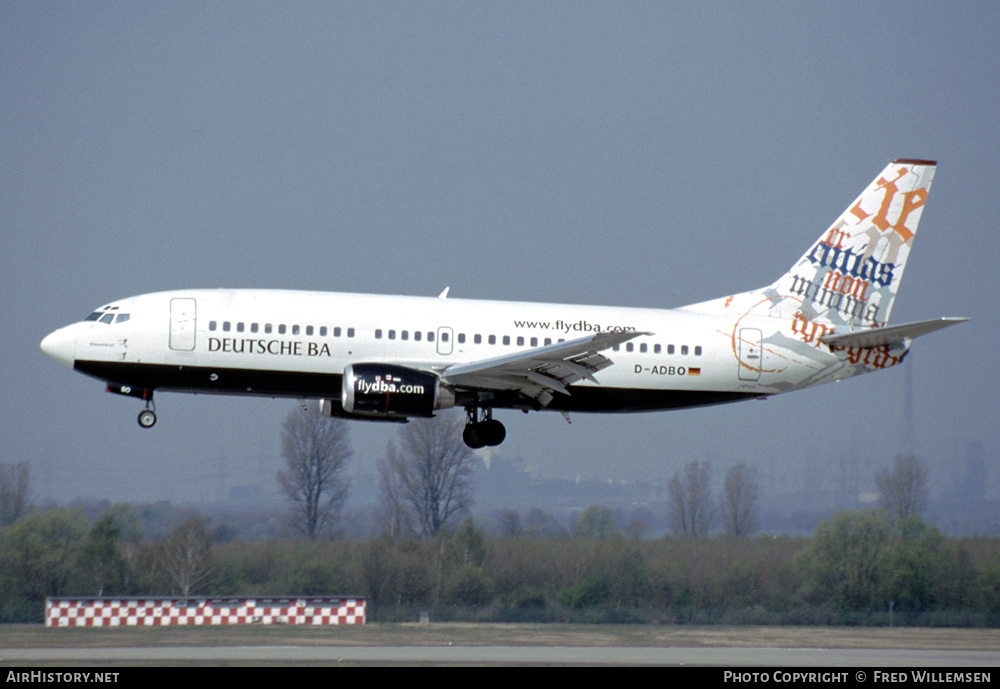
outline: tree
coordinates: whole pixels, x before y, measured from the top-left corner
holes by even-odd
[[[706,535],[711,528],[715,513],[711,495],[711,468],[708,462],[693,461],[684,466],[683,474],[676,472],[668,483],[669,515],[670,526],[675,533],[688,537],[701,537]]]
[[[590,505],[584,511],[574,524],[573,532],[574,536],[588,538],[606,538],[618,532],[617,523],[610,509],[604,506]]]
[[[554,537],[564,535],[564,531],[560,526],[557,519],[553,515],[546,513],[542,508],[536,507],[532,507],[529,511],[526,517],[523,532],[527,535],[534,537]]]
[[[403,461],[399,454],[399,449],[395,443],[390,442],[385,455],[377,460],[377,470],[379,475],[380,493],[380,506],[377,512],[377,518],[382,526],[382,532],[394,539],[415,534],[413,512],[407,498],[406,487],[403,482],[404,474],[399,468]]]
[[[127,565],[125,559],[118,550],[117,543],[122,531],[115,522],[115,513],[106,510],[91,524],[90,529],[81,546],[79,558],[80,579],[87,584],[89,591],[98,596],[103,595],[107,592],[120,592],[127,579],[126,573]]]
[[[278,480],[284,493],[293,503],[292,516],[295,527],[313,541],[335,520],[344,501],[349,487],[349,480],[345,475],[347,464],[352,452],[349,441],[346,420],[322,416],[311,404],[306,410],[293,410],[282,424],[282,450],[286,465],[278,474]]]
[[[928,499],[928,473],[922,462],[915,455],[905,454],[896,456],[891,468],[887,467],[876,473],[875,480],[879,493],[879,503],[887,512],[893,523],[897,523],[909,516],[917,516],[926,508]]]
[[[520,536],[523,532],[520,514],[517,510],[511,509],[504,509],[497,519],[500,538],[512,538]]]
[[[16,464],[4,463],[0,465],[0,526],[6,526],[12,524],[27,512],[30,493],[30,474],[28,462],[22,462]]]
[[[886,603],[885,593],[886,579],[889,572],[886,559],[890,543],[889,531],[881,514],[868,511],[855,512],[840,511],[831,519],[820,522],[815,531],[813,539],[801,555],[805,563],[808,578],[818,599],[823,602],[831,602],[838,608],[857,610],[880,608]]]
[[[87,520],[80,509],[50,509],[43,512],[31,512],[2,532],[3,556],[0,560],[0,570],[5,571],[14,583],[17,595],[29,599],[40,600],[45,596],[58,596],[73,593],[73,585],[77,578],[77,565],[80,547],[88,531]]]
[[[726,530],[731,534],[737,536],[743,536],[751,534],[757,530],[758,490],[756,470],[742,461],[728,470],[726,474],[720,500],[722,515]]]
[[[888,590],[897,607],[904,610],[928,610],[934,606],[939,591],[946,558],[942,557],[942,536],[936,528],[927,524],[917,515],[906,517],[897,523],[898,538],[891,544],[888,554]]]
[[[192,516],[177,524],[172,528],[168,537],[160,545],[158,560],[162,569],[168,573],[174,586],[182,595],[187,596],[199,585],[207,580],[212,572],[210,546],[211,538],[203,518]]]
[[[383,463],[382,473],[390,479],[383,481],[383,494],[389,484],[399,491],[393,499],[395,505],[405,508],[419,533],[426,537],[433,537],[457,517],[468,511],[472,504],[472,474],[475,454],[462,440],[464,417],[461,413],[445,413],[432,418],[412,421],[400,429],[400,447],[390,445]]]

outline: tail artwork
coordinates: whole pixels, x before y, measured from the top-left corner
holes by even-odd
[[[883,171],[783,277],[762,292],[770,299],[771,315],[787,318],[800,318],[834,328],[882,327],[887,323],[936,168],[934,161],[900,159],[890,163]]]
[[[901,159],[892,161],[792,267],[787,273],[768,287],[688,307],[695,311],[723,314],[735,319],[731,334],[734,357],[739,361],[740,380],[760,386],[768,379],[785,379],[774,391],[785,391],[840,379],[901,363],[915,337],[967,320],[963,318],[945,318],[891,327],[887,324],[936,168],[935,161]],[[784,375],[793,360],[815,370],[813,375],[789,385]],[[840,362],[830,366],[831,353]]]

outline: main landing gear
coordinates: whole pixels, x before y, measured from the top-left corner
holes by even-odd
[[[492,418],[492,408],[466,407],[467,420],[463,436],[464,444],[473,449],[478,449],[487,446],[496,446],[502,443],[506,436],[506,430],[502,423]]]

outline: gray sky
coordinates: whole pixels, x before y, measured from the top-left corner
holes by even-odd
[[[939,485],[972,440],[985,444],[993,497],[997,497],[1000,405],[996,359],[998,154],[1000,150],[1000,5],[994,2],[820,3],[399,2],[357,3],[0,2],[0,149],[4,360],[0,368],[0,461],[30,461],[38,498],[106,497],[115,500],[202,500],[233,484],[274,480],[280,423],[294,402],[160,394],[156,429],[137,426],[138,401],[104,393],[101,383],[73,373],[40,354],[40,338],[113,299],[151,291],[191,287],[257,287],[435,295],[450,284],[452,297],[672,307],[762,286],[783,273],[891,159],[937,158],[939,166],[892,317],[898,323],[955,314],[976,320],[920,339],[913,353],[915,447],[934,464]],[[509,438],[496,454],[522,458],[544,476],[623,480],[667,478],[690,459],[711,459],[720,469],[745,458],[769,473],[810,481],[842,456],[857,455],[877,469],[903,446],[903,371],[891,370],[838,384],[756,402],[703,410],[632,416],[575,416],[570,426],[557,414],[502,414]],[[354,473],[368,473],[397,429],[392,425],[354,424]]]

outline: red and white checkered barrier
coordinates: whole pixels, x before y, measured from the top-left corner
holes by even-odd
[[[310,625],[341,625],[365,623],[365,598],[298,597],[276,598],[132,597],[98,598],[68,597],[46,599],[46,627],[162,626],[185,625],[281,624]]]

